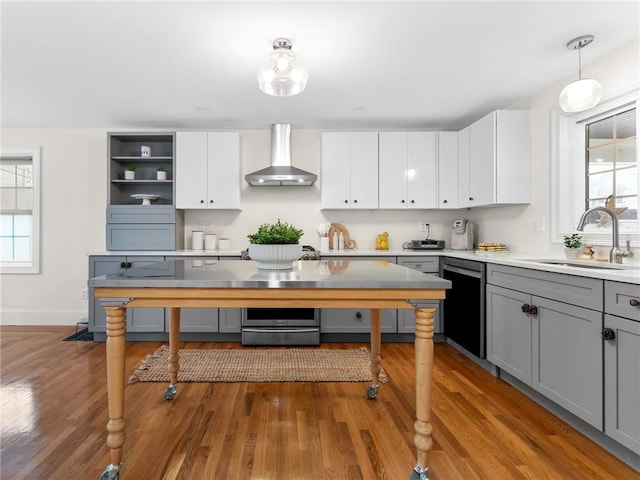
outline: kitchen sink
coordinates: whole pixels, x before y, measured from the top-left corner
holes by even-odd
[[[574,260],[556,259],[519,259],[528,262],[552,265],[598,270],[640,270],[640,266],[625,264],[614,264],[606,262],[598,262]]]

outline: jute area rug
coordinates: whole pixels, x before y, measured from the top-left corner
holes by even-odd
[[[179,349],[179,363],[178,382],[248,382],[252,383],[267,382],[366,382],[371,380],[369,351],[364,347],[357,349],[278,348],[218,349]],[[142,361],[129,380],[130,384],[140,382],[170,382],[168,367],[169,346],[163,345]],[[383,370],[378,378],[381,383],[386,383],[389,379]]]

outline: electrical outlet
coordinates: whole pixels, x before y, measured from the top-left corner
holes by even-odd
[[[419,222],[419,227],[418,227],[420,232],[428,232],[429,228],[429,223],[423,222]]]
[[[81,288],[81,299],[83,300],[87,300],[88,296],[88,290],[87,288],[83,288],[82,290]]]
[[[536,218],[538,219],[534,219],[533,226],[533,231],[536,232],[544,232],[545,230],[545,225],[544,218]]]

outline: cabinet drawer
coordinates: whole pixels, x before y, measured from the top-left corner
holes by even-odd
[[[604,288],[602,280],[562,274],[491,264],[487,265],[487,283],[524,292],[546,298],[590,309],[602,311],[603,307],[603,294]]]
[[[605,313],[627,318],[637,321],[640,321],[640,294],[640,286],[636,285],[610,281],[605,281],[604,290]]]
[[[176,233],[174,224],[106,224],[106,245],[108,250],[176,250]]]
[[[175,223],[176,219],[174,206],[126,206],[109,206],[107,209],[107,224],[114,223],[148,224]]]
[[[427,273],[430,272],[439,272],[439,257],[417,257],[412,259],[401,258],[397,259],[399,264],[408,268]]]

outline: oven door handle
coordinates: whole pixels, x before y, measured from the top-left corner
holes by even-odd
[[[260,333],[275,333],[273,332],[282,333],[308,333],[317,332],[319,328],[302,328],[286,329],[276,328],[278,327],[270,328],[251,328],[243,327],[243,332]]]
[[[475,278],[480,279],[482,279],[482,273],[478,271],[475,271],[457,267],[448,265],[444,265],[446,266],[443,266],[443,271],[448,271]]]

